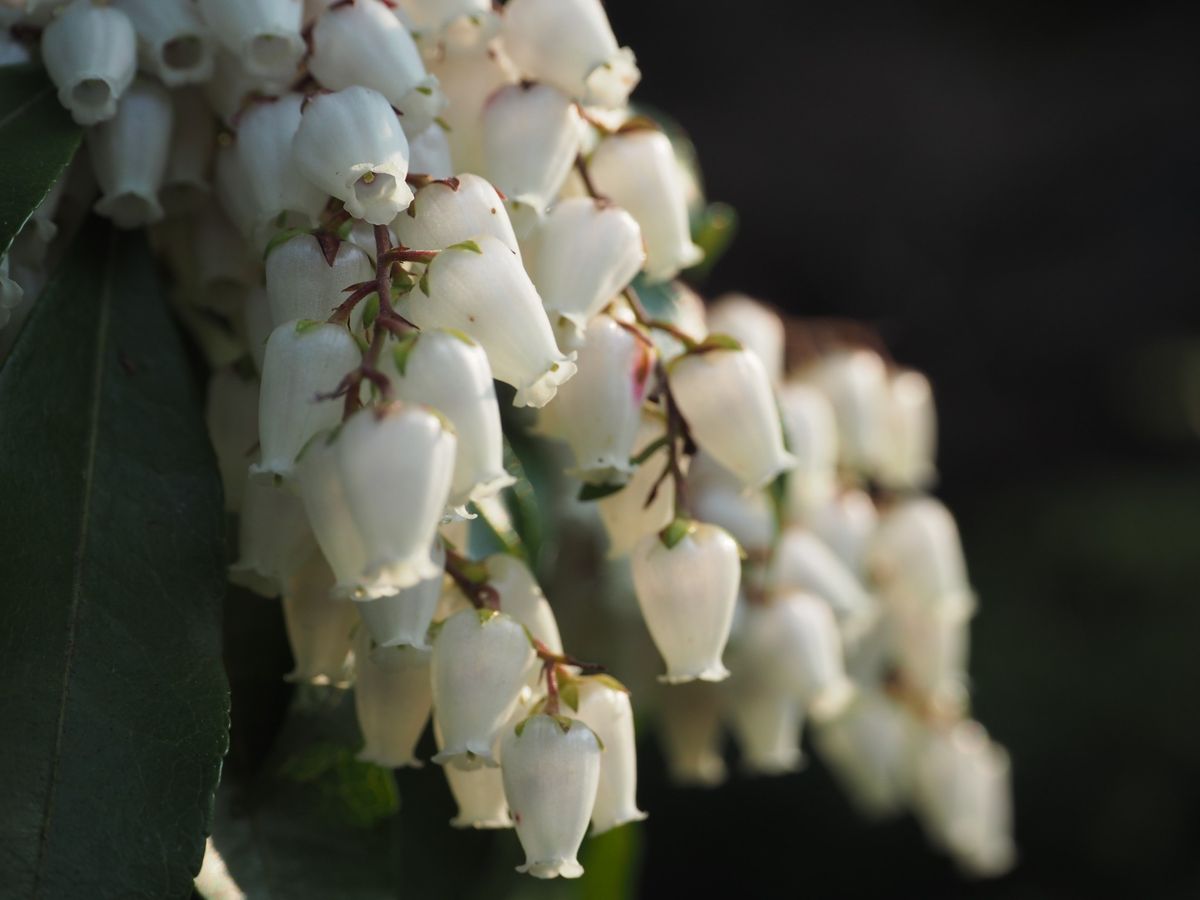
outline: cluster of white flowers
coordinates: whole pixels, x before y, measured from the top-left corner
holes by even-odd
[[[722,779],[721,722],[728,719],[748,771],[777,774],[799,768],[802,724],[812,721],[816,747],[864,811],[877,816],[908,805],[968,872],[1003,871],[1012,859],[1007,757],[966,714],[966,633],[974,606],[953,518],[926,490],[933,477],[934,415],[929,382],[850,340],[803,353],[785,377],[785,325],[774,311],[738,296],[707,308],[679,285],[672,314],[654,319],[630,284],[668,282],[703,256],[689,234],[689,182],[668,136],[627,106],[639,76],[631,51],[618,45],[599,0],[372,0],[27,0],[4,20],[41,41],[0,43],[4,62],[39,55],[65,107],[87,130],[86,147],[100,195],[94,210],[123,227],[153,226],[153,241],[176,275],[173,303],[213,364],[207,415],[230,510],[241,518],[235,580],[267,596],[281,596],[299,680],[353,686],[366,759],[388,767],[415,765],[417,741],[431,722],[460,827],[516,827],[531,875],[576,877],[582,838],[638,819],[633,712],[623,685],[565,653],[555,616],[527,564],[509,554],[470,559],[463,526],[510,487],[496,381],[511,386],[513,406],[537,409],[537,434],[565,445],[567,475],[592,495],[614,559],[628,566],[642,618],[665,663],[662,719],[670,767],[681,780],[711,784]],[[54,237],[54,192],[21,237],[43,251]],[[16,305],[22,287],[0,267],[0,311]],[[36,254],[18,244],[11,264],[36,272]]]

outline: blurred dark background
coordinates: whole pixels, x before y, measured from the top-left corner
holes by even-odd
[[[737,241],[703,287],[710,295],[734,287],[762,297],[795,314],[862,318],[876,325],[898,360],[930,374],[941,413],[941,495],[957,512],[983,611],[974,624],[974,701],[977,714],[1013,754],[1021,865],[1000,882],[969,885],[926,848],[912,821],[872,828],[857,821],[819,765],[786,780],[738,781],[712,794],[667,789],[657,756],[645,765],[642,896],[837,897],[1200,897],[1200,721],[1193,692],[1200,676],[1200,240],[1200,6],[1194,3],[933,2],[808,4],[748,0],[727,4],[608,0],[618,39],[636,49],[644,76],[637,98],[672,113],[694,138],[711,197],[732,203],[742,218]]]

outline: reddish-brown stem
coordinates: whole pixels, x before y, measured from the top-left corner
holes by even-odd
[[[604,195],[599,191],[592,178],[587,163],[582,154],[577,154],[574,166],[582,181],[588,196],[601,203],[606,204],[610,202],[608,197]]]
[[[555,716],[559,714],[559,696],[557,672],[557,663],[546,659],[543,663],[543,672],[545,679],[547,691],[547,695],[543,711],[548,715]]]
[[[388,264],[400,262],[412,262],[428,264],[438,255],[438,251],[426,251],[414,250],[400,246],[389,249],[383,257]]]
[[[444,570],[451,578],[476,609],[484,609],[499,610],[501,599],[499,592],[483,578],[478,578],[478,573],[470,571],[473,565],[470,560],[448,547],[445,551]]]
[[[680,459],[682,454],[692,452],[693,442],[686,422],[678,406],[671,390],[666,368],[660,359],[655,362],[659,393],[662,399],[667,419],[667,437],[668,461],[652,488],[644,505],[648,507],[654,500],[663,482],[669,477],[673,480],[675,492],[674,496],[675,518],[690,518],[690,507],[686,479]]]
[[[633,312],[638,323],[644,327],[664,332],[674,337],[690,349],[695,346],[696,340],[673,324],[665,321],[653,318],[645,308],[640,298],[632,286],[626,287],[623,293]]]
[[[534,639],[534,645],[537,655],[545,663],[553,663],[557,665],[568,665],[578,668],[585,673],[598,673],[606,670],[603,665],[582,661],[566,654],[554,653],[541,641]]]

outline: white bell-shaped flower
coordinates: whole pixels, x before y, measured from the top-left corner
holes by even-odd
[[[161,86],[148,79],[138,79],[123,94],[115,116],[94,126],[87,134],[87,143],[102,195],[95,205],[96,212],[113,221],[119,228],[137,228],[159,221],[164,214],[157,194],[164,178],[172,131],[172,109],[169,95]]]
[[[244,474],[243,504],[239,525],[239,559],[230,568],[230,580],[265,596],[278,596],[286,587],[290,579],[312,556],[316,548],[301,500],[293,493],[278,485],[249,478]]]
[[[671,780],[680,785],[712,787],[723,782],[728,774],[722,754],[721,695],[718,685],[702,682],[693,682],[669,687],[663,698],[660,719],[662,744]]]
[[[422,329],[441,328],[459,330],[477,341],[486,351],[494,377],[517,388],[514,405],[542,407],[553,398],[560,385],[576,373],[574,360],[560,352],[540,300],[518,257],[498,239],[485,235],[465,244],[445,249],[430,263],[420,286],[403,299],[401,312]]]
[[[646,259],[640,229],[635,219],[623,209],[585,197],[562,200],[548,213],[530,239],[526,265],[548,312],[567,321],[581,334],[594,316],[630,283]]]
[[[499,27],[499,16],[490,0],[400,0],[399,8],[426,49],[431,52],[455,53],[478,48],[497,34]]]
[[[500,768],[484,766],[468,770],[447,765],[441,767],[458,809],[457,815],[450,820],[450,824],[455,828],[494,829],[512,828],[514,824],[510,815]],[[440,752],[444,745],[440,728],[435,719],[434,732],[437,746]]]
[[[667,527],[673,519],[675,494],[673,480],[668,478],[659,485],[653,500],[647,506],[646,502],[668,459],[668,448],[663,446],[653,452],[634,472],[622,490],[597,500],[596,507],[608,537],[609,544],[608,557],[612,560],[628,555],[643,537],[656,533]],[[634,456],[640,454],[666,433],[662,419],[644,412],[633,449]],[[687,457],[681,460],[686,470]]]
[[[355,638],[355,670],[354,699],[358,723],[364,739],[364,746],[357,759],[389,768],[409,767],[420,768],[422,764],[416,757],[416,746],[429,719],[432,703],[430,680],[430,653],[407,646],[383,647],[374,644],[366,628],[359,628]]]
[[[671,391],[696,442],[720,464],[738,478],[746,488],[761,488],[795,464],[795,458],[785,449],[780,418],[767,373],[758,357],[745,350],[716,349],[706,352],[687,354],[673,361],[668,369]]]
[[[501,613],[468,609],[455,614],[446,620],[434,640],[431,674],[436,721],[444,740],[444,746],[434,758],[435,763],[466,769],[497,765],[496,744],[501,730],[515,709],[523,686],[536,658],[525,628],[512,617]]]
[[[249,101],[259,98],[279,96],[289,91],[294,78],[290,76],[264,78],[248,71],[241,58],[220,46],[215,51],[213,76],[202,87],[212,108],[226,125],[231,128],[236,127],[240,114]]]
[[[766,490],[745,491],[737,478],[713,460],[707,452],[699,451],[693,456],[688,478],[693,511],[700,520],[710,522],[728,531],[752,560],[765,559],[773,545],[777,531],[776,511]]]
[[[633,713],[628,692],[617,682],[606,676],[577,678],[579,719],[595,732],[605,750],[601,758],[599,783],[592,815],[592,834],[597,835],[631,822],[645,820],[646,813],[638,809],[636,800],[637,762]]]
[[[382,360],[381,369],[390,379],[398,398],[406,402],[426,405],[437,409],[453,426],[458,439],[449,505],[456,508],[493,495],[515,482],[503,466],[503,437],[498,403],[487,356],[481,346],[463,334],[441,330],[427,330],[408,338]]]
[[[374,266],[364,252],[350,241],[338,241],[331,259],[326,253],[326,245],[313,234],[301,233],[270,249],[265,261],[266,292],[273,322],[277,325],[296,320],[325,321],[348,295],[343,290],[351,285],[371,280],[376,276]]]
[[[742,569],[737,544],[725,531],[713,525],[680,521],[669,527],[665,538],[655,534],[642,538],[634,548],[631,559],[632,575],[639,604],[648,628],[669,670],[660,680],[673,684],[692,680],[721,681],[730,674],[720,660],[730,633]]]
[[[730,699],[730,722],[741,752],[741,766],[750,775],[780,775],[800,770],[804,764],[804,757],[800,747],[803,719],[801,704],[793,694],[766,684],[739,669],[729,683]]]
[[[409,147],[398,117],[382,94],[362,86],[353,86],[337,92],[317,95],[308,101],[293,146],[294,158],[301,172],[317,187],[342,201],[350,214],[373,225],[389,224],[411,202],[413,195],[405,180],[408,173]]]
[[[388,407],[362,409],[346,421],[336,442],[338,461],[347,503],[365,544],[367,558],[363,576],[373,592],[399,591],[441,573],[431,559],[430,550],[450,491],[457,439],[434,411],[418,406],[396,404]]]
[[[118,9],[93,3],[89,0],[74,0],[42,32],[40,44],[41,58],[51,79],[57,88],[59,102],[69,110],[77,123],[87,126],[112,118],[117,113],[118,101],[133,82],[137,66],[136,33],[127,15]]]
[[[358,85],[377,91],[398,111],[404,131],[410,139],[424,132],[447,104],[435,77],[428,76],[420,51],[409,32],[387,5],[379,0],[357,0],[350,4],[337,4],[318,18],[312,31],[312,50],[308,62],[309,71],[327,88],[338,91]]]
[[[575,878],[584,874],[576,856],[586,831],[596,798],[601,768],[601,745],[593,731],[578,719],[536,714],[508,730],[504,737],[502,774],[506,797],[513,816],[518,837],[526,854],[526,862],[517,870],[541,878]]]
[[[906,797],[907,771],[910,755],[907,716],[892,700],[877,692],[862,692],[841,715],[818,725],[813,736],[817,752],[860,813],[871,820],[898,814]]]
[[[323,431],[314,436],[305,447],[297,463],[298,483],[307,518],[317,541],[334,574],[333,596],[345,598],[370,596],[360,585],[367,558],[365,543],[348,506],[338,464],[335,431]]]
[[[847,565],[828,546],[806,529],[793,527],[784,532],[775,551],[769,575],[770,586],[775,590],[785,592],[799,591],[815,595],[828,604],[844,629],[848,641],[855,641],[872,625],[878,614],[876,603]]]
[[[221,209],[235,225],[243,238],[253,243],[256,224],[256,212],[249,177],[243,165],[234,142],[226,136],[219,138],[214,160],[214,177],[215,195]]]
[[[520,249],[501,196],[489,181],[474,174],[464,174],[444,181],[435,181],[419,189],[409,207],[393,221],[392,226],[400,243],[410,250],[438,251],[482,235],[491,235],[520,257]]]
[[[918,490],[928,488],[936,478],[935,458],[937,433],[936,413],[931,385],[927,378],[919,372],[908,370],[893,374],[889,379],[888,406],[886,416],[887,435],[879,468],[879,480],[886,486],[895,490]]]
[[[825,503],[815,508],[807,518],[807,525],[818,538],[834,551],[853,573],[861,579],[865,571],[866,558],[878,524],[879,516],[875,505],[866,491],[852,488],[834,496]]]
[[[869,552],[869,569],[887,602],[892,607],[910,609],[935,609],[947,615],[969,616],[977,604],[969,582],[961,540],[953,515],[940,501],[930,497],[922,497],[898,503],[887,509],[880,521]]]
[[[571,99],[552,86],[527,82],[502,88],[489,98],[482,112],[482,138],[484,157],[484,173],[507,197],[507,204],[518,238],[528,234],[540,220],[562,186],[580,150],[583,121]]]
[[[142,67],[158,76],[167,87],[205,82],[212,75],[214,49],[210,33],[191,0],[114,0],[113,5],[128,16],[136,31],[138,52]]]
[[[300,0],[197,0],[200,12],[224,47],[241,61],[249,73],[259,78],[279,78],[293,75],[307,48],[300,32],[303,6]]]
[[[654,366],[654,350],[647,339],[608,316],[597,316],[588,326],[577,359],[578,370],[574,377],[560,387],[553,406],[558,428],[574,454],[576,465],[572,472],[586,482],[609,483],[626,481],[633,472],[631,455],[641,422],[641,411]]]
[[[428,632],[440,599],[444,577],[445,551],[440,540],[434,542],[429,558],[438,571],[414,585],[394,594],[371,598],[359,598],[358,611],[373,641],[383,648],[406,646],[421,650],[429,650]]]
[[[264,244],[279,228],[292,226],[307,227],[315,224],[327,201],[327,195],[302,174],[293,157],[292,146],[302,119],[301,111],[306,99],[293,93],[277,98],[255,103],[245,110],[240,119],[235,145],[250,186],[253,209],[254,233],[258,245]]]
[[[814,721],[828,719],[840,713],[854,696],[854,686],[846,675],[841,638],[836,621],[827,603],[814,595],[793,591],[775,594],[767,604],[754,606],[748,613],[746,628],[754,656],[753,666],[767,686],[799,699]]]
[[[600,142],[589,162],[590,175],[599,192],[630,213],[638,221],[646,249],[645,273],[653,281],[666,281],[703,259],[703,251],[691,241],[686,198],[671,142],[663,133],[651,130],[636,130],[609,136]]]
[[[766,304],[742,294],[726,294],[716,300],[708,312],[708,327],[711,332],[730,335],[760,359],[773,384],[779,384],[782,380],[784,371],[785,337],[784,325],[778,313]]]
[[[317,399],[319,395],[333,391],[344,376],[359,364],[362,353],[346,327],[332,324],[299,321],[284,323],[273,330],[267,342],[263,365],[259,417],[261,461],[252,468],[256,474],[286,479],[293,475],[297,454],[318,431],[335,426],[342,418],[342,406],[338,401]]]
[[[517,82],[518,77],[498,44],[493,43],[466,53],[448,53],[428,63],[430,72],[436,76],[449,103],[441,118],[449,128],[446,134],[456,172],[485,172],[482,137],[483,127],[482,110],[489,97],[500,88]]]
[[[787,504],[789,516],[795,520],[804,520],[811,511],[825,503],[836,492],[838,452],[837,425],[832,406],[826,396],[819,389],[798,381],[790,381],[779,390],[778,398],[787,444],[797,463],[789,474]]]
[[[819,361],[809,374],[809,379],[826,394],[834,410],[838,429],[840,462],[845,466],[858,472],[874,473],[884,455],[887,438],[886,423],[889,395],[888,377],[885,364],[879,354],[871,350],[859,349],[834,353]]]
[[[160,192],[161,202],[168,215],[173,215],[196,212],[207,204],[212,192],[209,176],[217,140],[217,123],[200,89],[195,87],[177,89],[172,92],[173,115],[171,140],[167,163]]]
[[[563,654],[563,646],[555,615],[540,586],[526,564],[516,557],[506,554],[494,554],[486,559],[484,564],[488,574],[488,583],[498,592],[501,610],[526,628],[535,640],[540,641],[553,654]]]
[[[418,135],[410,140],[410,157],[409,164],[410,172],[426,175],[435,179],[450,179],[455,171],[446,129],[440,125],[426,129]]]
[[[934,709],[961,710],[967,689],[967,669],[969,649],[969,616],[937,609],[901,609],[889,617],[891,658],[905,689]]]
[[[353,631],[357,623],[353,602],[330,598],[333,575],[320,553],[313,553],[305,565],[290,579],[283,592],[283,608],[285,625],[295,664],[293,671],[286,676],[286,680],[306,683],[343,685],[346,680]]]
[[[615,108],[622,107],[641,77],[632,50],[618,45],[600,0],[514,0],[505,6],[503,28],[505,46],[525,77],[550,83],[585,105]]]
[[[254,447],[258,440],[259,385],[256,378],[246,376],[232,366],[215,371],[209,381],[206,403],[206,423],[209,437],[215,451],[224,491],[225,509],[230,512],[239,512]]]

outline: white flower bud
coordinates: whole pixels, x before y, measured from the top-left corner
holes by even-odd
[[[345,685],[348,673],[348,656],[351,650],[352,634],[357,622],[353,603],[343,600],[331,599],[332,573],[320,553],[313,553],[306,564],[290,578],[283,592],[283,608],[285,625],[295,664],[294,670],[285,677],[288,681],[318,684]]]
[[[686,200],[680,175],[669,139],[662,133],[650,130],[638,130],[609,136],[600,142],[589,163],[590,175],[600,193],[630,212],[639,224],[646,247],[645,275],[653,281],[668,281],[680,271],[701,261],[704,252],[691,241]]]
[[[503,30],[505,45],[524,76],[553,84],[583,104],[612,108],[622,107],[641,77],[632,52],[627,46],[619,48],[600,0],[513,0],[504,7]]]
[[[435,78],[428,75],[419,50],[411,35],[392,10],[378,0],[357,0],[330,9],[317,20],[312,32],[312,52],[308,62],[309,71],[327,88],[338,91],[358,85],[377,91],[398,111],[404,131],[410,139],[425,131],[447,104]]]
[[[171,138],[172,112],[169,96],[162,87],[147,79],[138,79],[123,95],[115,116],[92,127],[86,136],[93,167],[103,195],[94,207],[97,213],[112,220],[119,228],[137,228],[160,220],[164,214],[157,195],[164,176]]]
[[[719,349],[706,352],[688,354],[673,361],[668,370],[671,390],[695,441],[719,463],[749,488],[761,488],[795,464],[795,459],[784,447],[781,423],[767,373],[758,357],[748,351]]]
[[[700,520],[710,522],[726,530],[752,559],[765,559],[774,542],[777,530],[775,510],[766,490],[744,491],[738,479],[714,461],[709,454],[701,451],[693,456],[688,479],[694,513]]]
[[[466,769],[497,765],[496,744],[501,730],[514,711],[522,688],[536,657],[524,627],[509,615],[469,609],[455,614],[446,620],[434,641],[432,664],[432,682],[436,722],[445,740],[444,748],[433,758],[436,763]]]
[[[644,820],[647,814],[639,809],[636,802],[637,762],[633,714],[628,692],[616,682],[604,676],[578,678],[578,716],[598,737],[604,749],[601,759],[598,788],[592,815],[592,836],[598,835],[627,823]]]
[[[293,79],[289,76],[265,78],[247,71],[240,57],[219,46],[215,52],[213,76],[204,85],[204,93],[213,109],[227,126],[236,127],[240,114],[248,102],[257,97],[270,97],[279,96],[287,92]]]
[[[726,780],[726,769],[721,750],[722,735],[720,709],[720,692],[716,685],[703,682],[694,682],[670,687],[664,698],[660,717],[662,745],[671,779],[681,785],[712,787]]]
[[[855,350],[835,353],[820,360],[809,376],[812,382],[825,393],[832,405],[838,426],[839,450],[842,464],[859,472],[873,473],[882,458],[887,439],[885,427],[889,393],[886,366],[878,354],[870,350]]]
[[[542,304],[518,257],[496,238],[484,235],[467,244],[445,249],[429,264],[422,286],[406,295],[400,312],[422,329],[441,328],[459,330],[478,341],[486,351],[494,377],[517,388],[514,405],[542,407],[553,398],[559,386],[576,373],[573,357],[564,356],[558,349]]]
[[[306,49],[300,30],[303,7],[300,0],[197,0],[200,12],[224,47],[241,60],[249,74],[261,78],[278,78],[292,76]]]
[[[596,501],[596,506],[609,538],[608,558],[615,559],[628,555],[643,537],[659,532],[670,524],[673,517],[675,493],[673,480],[669,478],[660,484],[653,501],[647,506],[646,501],[667,462],[668,450],[665,446],[657,450],[637,468],[623,489]],[[647,414],[642,419],[639,434],[634,446],[635,456],[664,434],[664,427],[661,421]]]
[[[345,422],[336,442],[339,466],[348,505],[365,544],[367,560],[362,576],[372,593],[397,591],[439,574],[441,569],[432,563],[429,552],[450,491],[457,440],[438,415],[422,407],[397,404],[389,407],[362,409]]]
[[[526,266],[548,312],[567,321],[581,334],[591,319],[633,280],[645,260],[640,228],[631,215],[621,208],[583,197],[563,200],[554,206],[531,237]]]
[[[693,680],[721,681],[730,674],[720,660],[730,633],[742,569],[737,544],[724,530],[708,524],[679,522],[677,528],[687,530],[671,548],[657,535],[645,536],[634,548],[631,559],[633,579],[640,608],[654,642],[665,660],[669,672],[659,679],[672,684]],[[679,536],[667,532],[667,539],[672,540]]]
[[[430,655],[428,651],[406,647],[382,647],[374,645],[366,629],[360,628],[355,639],[356,674],[354,696],[357,718],[365,743],[357,759],[389,768],[409,767],[418,768],[422,765],[415,755],[416,747],[430,715],[432,703],[430,681]]]
[[[575,878],[584,874],[576,856],[586,831],[596,798],[601,766],[601,746],[593,731],[578,720],[539,714],[529,717],[504,736],[502,778],[518,836],[526,855],[526,862],[516,870],[542,878]]]
[[[483,120],[482,113],[486,100],[499,88],[517,82],[517,76],[498,45],[494,44],[469,53],[446,54],[440,59],[429,62],[429,71],[436,76],[449,103],[441,118],[449,127],[446,136],[456,172],[485,172],[482,139]]]
[[[297,235],[270,249],[265,262],[266,290],[272,319],[276,326],[295,320],[325,321],[348,295],[343,290],[351,285],[375,279],[375,268],[365,253],[349,241],[337,241],[332,261],[327,257],[324,245],[315,235],[305,233]]]
[[[867,553],[878,523],[878,513],[874,503],[866,492],[858,489],[850,489],[842,492],[812,511],[807,520],[807,524],[814,534],[835,552],[838,556],[857,577],[863,578]]]
[[[582,123],[576,108],[569,98],[554,88],[543,84],[523,83],[502,88],[489,98],[482,112],[482,135],[485,174],[506,196],[508,209],[518,236],[528,234],[541,218],[561,188],[580,150]]]
[[[730,721],[741,752],[741,766],[750,775],[779,775],[797,771],[804,767],[804,757],[800,747],[803,718],[800,703],[793,694],[767,685],[739,670],[729,683],[730,697]]]
[[[886,414],[886,439],[879,469],[879,478],[884,485],[897,490],[918,490],[928,488],[936,478],[935,458],[937,429],[936,414],[931,386],[927,378],[919,372],[907,370],[892,375],[889,380],[888,406]]]
[[[128,16],[137,34],[138,51],[142,67],[158,76],[167,87],[174,87],[206,81],[212,75],[214,50],[210,34],[190,0],[115,0],[113,5]]]
[[[783,323],[778,313],[768,305],[742,294],[725,294],[714,303],[708,313],[708,328],[711,333],[719,333],[731,336],[760,359],[773,384],[780,384],[784,374],[785,333]]]
[[[373,225],[389,224],[411,202],[413,195],[405,180],[408,173],[409,146],[398,119],[387,100],[380,93],[361,86],[355,86],[334,93],[317,95],[308,101],[293,146],[295,161],[304,175],[325,192],[343,201],[349,214]]]
[[[51,79],[57,87],[59,102],[70,111],[75,121],[82,125],[90,125],[112,118],[117,112],[118,102],[133,81],[137,68],[135,31],[128,17],[118,9],[95,4],[89,0],[75,0],[44,29],[40,41],[41,58]]]
[[[862,815],[871,819],[878,819],[899,813],[906,795],[909,752],[909,733],[904,712],[885,696],[871,691],[859,695],[840,716],[819,724],[813,736],[816,748],[821,758]]]
[[[785,531],[775,552],[769,575],[770,587],[781,592],[799,591],[814,594],[828,604],[845,631],[847,640],[853,643],[874,623],[878,613],[875,602],[849,568],[834,552],[812,533],[802,528],[793,527]]]
[[[501,610],[526,628],[534,639],[544,644],[551,653],[563,654],[563,647],[555,615],[540,586],[527,566],[521,560],[506,554],[494,554],[486,559],[484,563],[488,573],[488,582],[499,594]]]
[[[277,485],[244,477],[243,506],[239,523],[239,560],[230,567],[230,577],[232,581],[265,596],[277,596],[287,587],[289,580],[312,556],[317,549],[300,499],[290,491]]]
[[[654,366],[654,352],[648,340],[607,316],[597,316],[586,329],[582,348],[578,351],[576,375],[560,388],[553,404],[556,426],[572,450],[577,465],[571,472],[589,483],[625,482],[634,471],[630,459],[641,421],[641,410]]]
[[[449,821],[455,828],[496,829],[512,828],[514,824],[510,816],[500,768],[483,766],[475,769],[465,770],[452,765],[445,765],[442,769],[458,809],[458,814]],[[444,746],[440,729],[435,719],[434,730],[438,750]]]
[[[312,436],[323,429],[333,427],[342,419],[342,405],[334,400],[319,400],[319,395],[333,391],[344,375],[359,365],[361,355],[357,344],[345,326],[300,321],[284,323],[273,330],[267,342],[263,365],[259,418],[261,461],[251,469],[257,474],[288,478],[293,475],[296,456]]]
[[[293,157],[292,148],[302,119],[301,110],[306,100],[295,93],[255,103],[246,110],[240,119],[235,145],[250,187],[253,212],[254,236],[258,246],[264,245],[279,228],[292,226],[307,227],[315,224],[327,201],[326,193],[315,186],[302,174]]]
[[[163,206],[169,215],[198,211],[204,206],[211,192],[209,173],[217,140],[216,121],[199,88],[182,88],[172,92],[173,113],[171,141],[167,164],[160,193]]]
[[[790,381],[779,390],[779,404],[788,446],[797,462],[788,479],[788,512],[794,520],[804,520],[811,511],[825,503],[835,493],[838,461],[837,425],[832,406],[821,390],[800,382]]]
[[[441,125],[427,128],[409,141],[410,151],[409,167],[411,172],[423,174],[436,179],[449,179],[455,174],[447,132]]]
[[[257,379],[245,376],[230,366],[214,372],[209,381],[206,409],[206,421],[209,437],[216,454],[223,487],[226,511],[237,512],[241,509],[241,503],[254,447],[258,440],[259,385]]]
[[[970,616],[977,605],[968,578],[960,536],[952,514],[936,498],[922,497],[901,502],[887,509],[880,522],[870,549],[869,566],[872,575],[890,606],[907,609],[933,609],[950,616]]]
[[[359,598],[358,611],[373,641],[383,648],[406,646],[422,650],[429,650],[428,632],[441,596],[444,577],[445,551],[440,541],[435,541],[430,554],[431,563],[437,569],[436,573],[397,593],[373,598]]]
[[[492,235],[520,258],[520,249],[502,199],[493,185],[477,175],[466,174],[444,181],[435,181],[418,190],[412,204],[391,223],[399,242],[409,249],[431,251],[443,249],[481,235]]]
[[[359,584],[367,559],[365,544],[348,506],[337,460],[335,432],[321,432],[309,441],[298,462],[298,477],[300,492],[308,520],[318,543],[335,576],[334,596],[345,598],[365,596]]]

